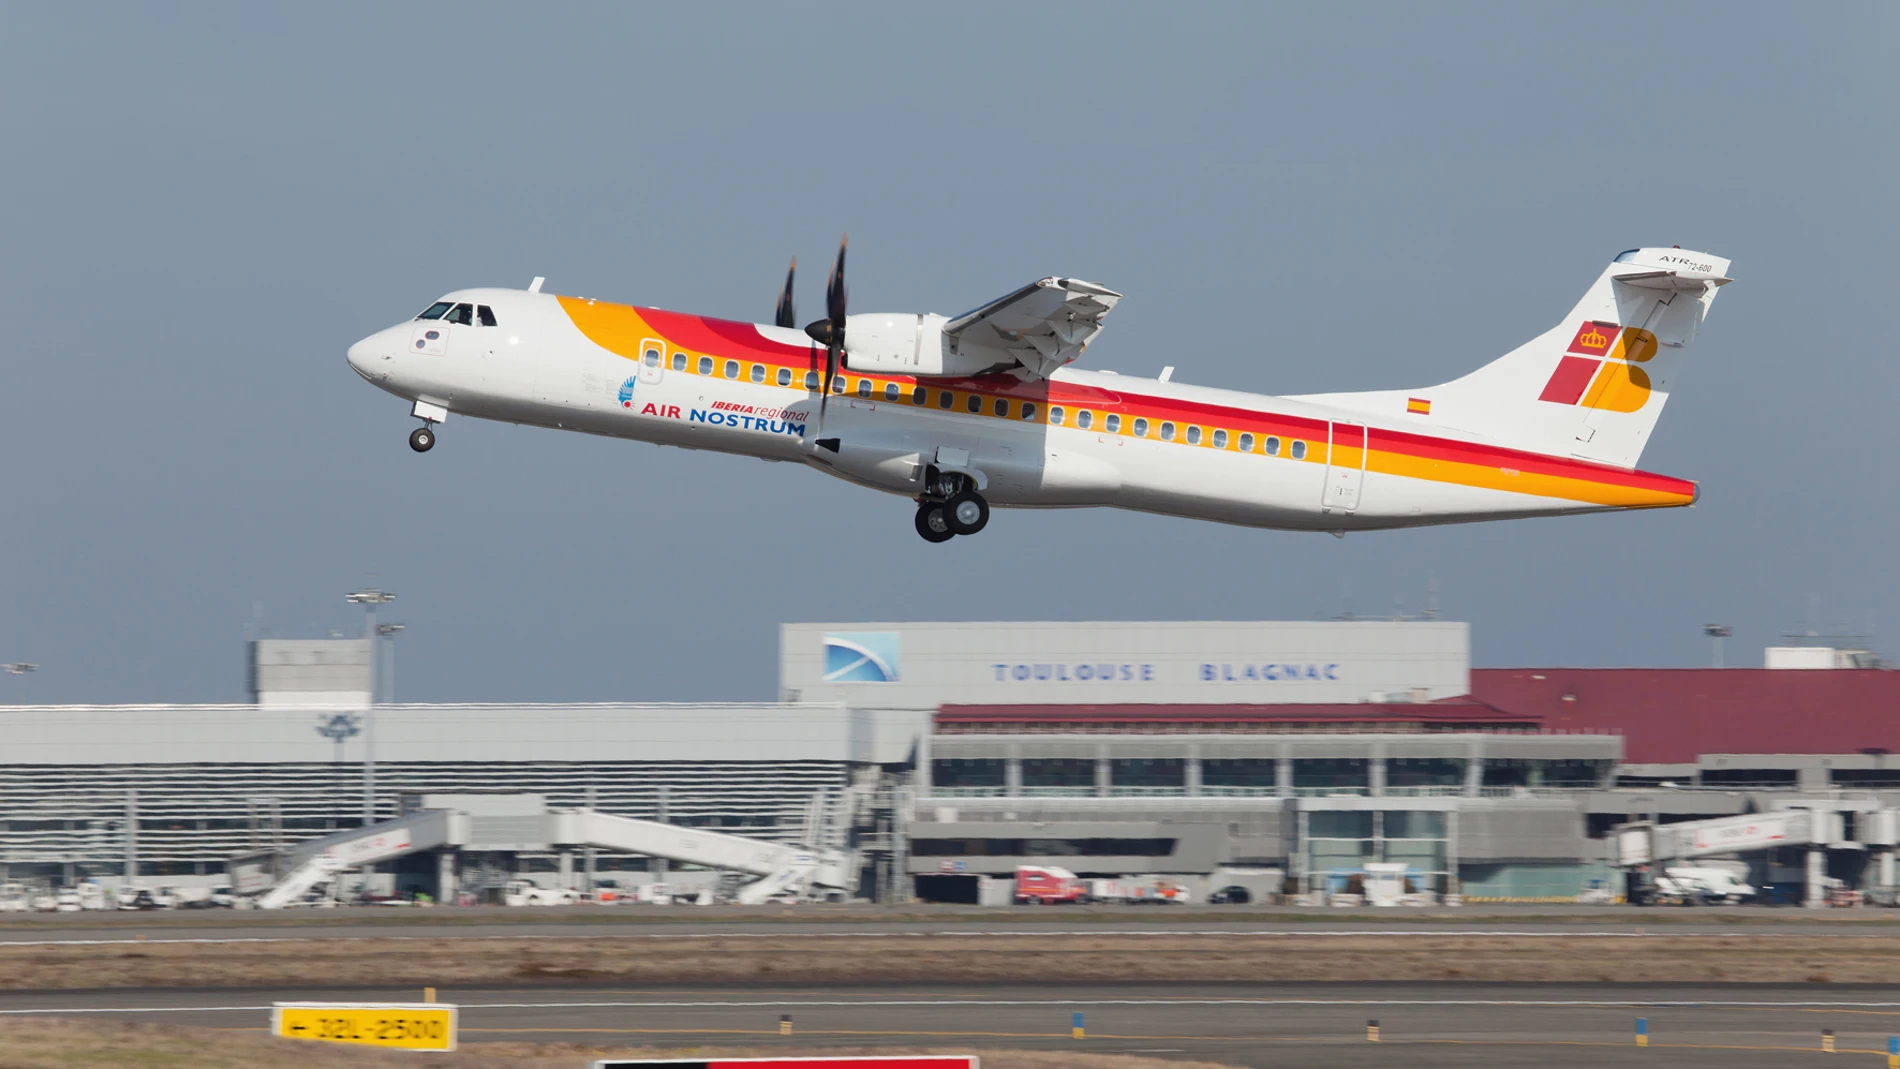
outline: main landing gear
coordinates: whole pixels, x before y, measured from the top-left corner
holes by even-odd
[[[432,427],[428,426],[422,426],[412,431],[408,439],[410,447],[416,452],[424,453],[433,448],[436,439]]]
[[[938,474],[933,471],[929,484],[937,493],[919,497],[915,523],[918,533],[928,542],[943,543],[958,535],[973,535],[984,529],[990,517],[990,505],[970,484],[967,477],[959,474]]]

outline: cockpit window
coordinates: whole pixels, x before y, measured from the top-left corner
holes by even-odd
[[[453,303],[439,300],[415,318],[419,320],[434,320],[439,319],[451,309]]]
[[[484,305],[477,306],[477,313],[478,321],[481,326],[490,327],[497,326],[497,320],[490,306]]]
[[[461,325],[473,325],[473,306],[468,303],[457,303],[443,318],[448,322]]]

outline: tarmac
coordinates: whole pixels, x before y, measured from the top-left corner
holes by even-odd
[[[1208,1060],[1241,1066],[1317,1069],[1536,1065],[1541,1069],[1623,1066],[1785,1067],[1822,1052],[1822,1029],[1834,1029],[1841,1066],[1883,1064],[1889,1035],[1900,1031],[1900,987],[1836,985],[1540,985],[1461,983],[1301,984],[823,987],[639,988],[579,985],[439,990],[438,999],[460,1006],[461,1042],[571,1042],[599,1046],[756,1046],[761,1054],[824,1047],[938,1047],[950,1049],[1054,1049]],[[310,988],[268,990],[133,990],[0,993],[0,1016],[33,1015],[135,1020],[236,1029],[265,1029],[272,1001],[421,1001],[421,990]],[[1648,1046],[1636,1045],[1637,1019],[1647,1021]],[[780,1015],[791,1015],[791,1036],[780,1036]],[[1367,1025],[1378,1021],[1378,1042],[1368,1040]],[[1083,1039],[1070,1031],[1082,1013]]]
[[[1333,930],[1353,934],[1412,931],[1435,934],[1641,934],[1864,935],[1900,931],[1900,909],[1812,910],[1761,907],[1675,908],[1527,906],[1418,910],[1319,910],[1284,907],[1066,907],[969,909],[954,907],[822,907],[773,908],[617,906],[298,909],[275,912],[218,910],[0,915],[0,943],[87,942],[145,939],[253,940],[315,938],[573,938],[910,934],[985,935],[1074,933],[1320,933]]]

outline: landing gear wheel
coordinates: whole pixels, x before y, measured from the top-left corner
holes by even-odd
[[[946,507],[943,503],[927,502],[920,505],[916,513],[915,524],[917,531],[927,542],[941,543],[953,538],[956,532],[951,528]]]
[[[410,435],[408,439],[410,447],[420,454],[428,451],[435,445],[435,435],[430,427],[425,426],[416,428]]]
[[[973,535],[983,530],[989,520],[990,508],[985,499],[973,491],[966,490],[951,497],[944,505],[945,512],[951,531],[960,535]]]

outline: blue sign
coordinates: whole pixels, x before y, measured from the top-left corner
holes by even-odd
[[[1338,663],[1317,664],[1313,663],[1214,664],[1204,663],[1200,666],[1200,679],[1204,682],[1268,682],[1291,681],[1337,681]]]
[[[1043,662],[1039,663],[996,663],[992,665],[996,682],[1088,682],[1101,683],[1124,682],[1151,682],[1155,680],[1154,665],[1150,663],[1078,663]]]
[[[823,682],[897,682],[900,677],[900,635],[895,632],[875,632],[871,633],[828,633],[823,636],[825,663]]]

